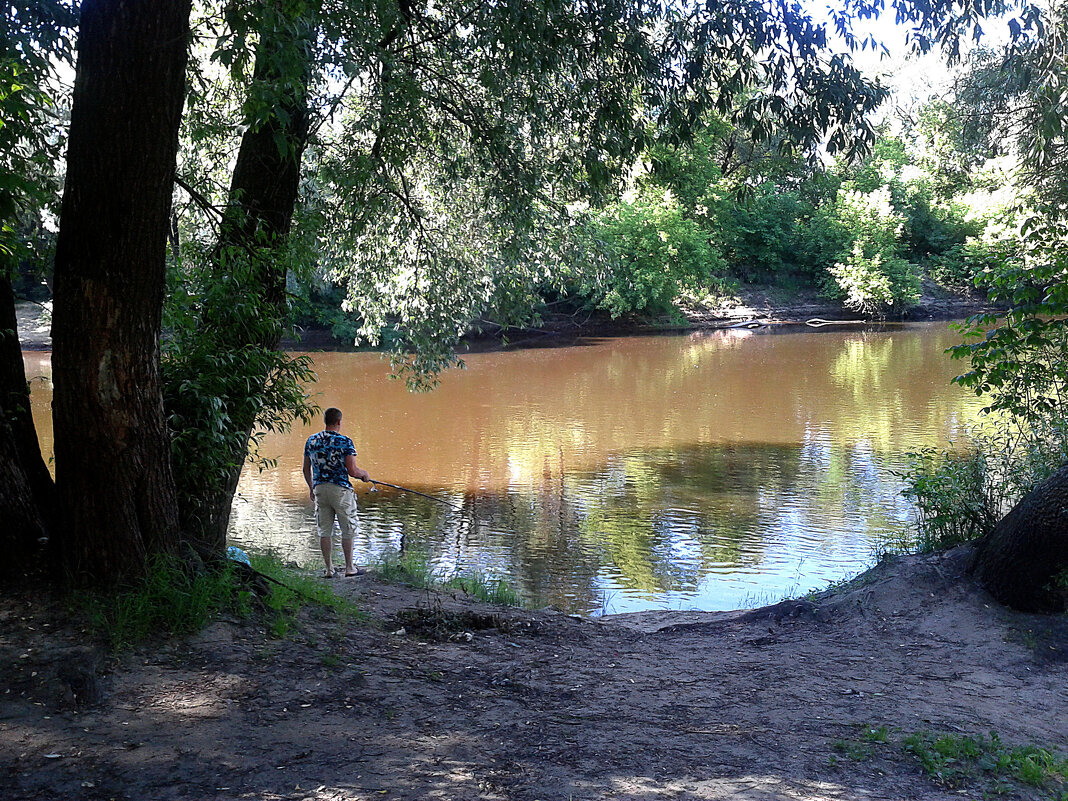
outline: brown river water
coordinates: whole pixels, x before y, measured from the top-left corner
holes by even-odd
[[[872,563],[879,544],[906,531],[914,510],[899,494],[905,452],[960,439],[982,404],[949,380],[964,368],[942,352],[958,338],[945,322],[842,331],[780,328],[769,334],[735,330],[595,340],[563,347],[471,354],[429,394],[409,394],[401,381],[390,380],[388,361],[374,353],[313,353],[318,381],[311,389],[319,406],[339,406],[345,414],[342,431],[355,440],[359,462],[374,478],[435,495],[455,506],[385,489],[373,493],[358,485],[362,532],[357,558],[368,563],[403,549],[424,554],[440,576],[474,573],[506,579],[530,601],[584,614],[658,608],[718,610],[772,602],[856,573]],[[270,470],[246,469],[233,510],[231,541],[246,549],[269,550],[311,568],[321,560],[301,468],[303,442],[320,424],[265,438],[261,454],[278,460]],[[44,449],[51,452],[49,354],[26,353],[27,370],[33,381],[35,413]]]

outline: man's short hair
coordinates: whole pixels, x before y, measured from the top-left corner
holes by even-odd
[[[341,422],[342,418],[342,413],[340,409],[332,407],[326,410],[324,414],[324,422],[326,426],[334,426]]]

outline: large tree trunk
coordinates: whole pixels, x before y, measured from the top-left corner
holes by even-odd
[[[178,520],[159,374],[159,341],[165,281],[165,250],[183,100],[190,0],[86,0],[82,5],[77,68],[70,127],[65,188],[55,262],[55,296],[53,337],[55,461],[59,506],[63,521],[52,541],[71,578],[80,583],[106,583],[142,576],[148,554],[176,549]]]
[[[971,570],[999,602],[1022,611],[1037,612],[1064,612],[1068,592],[1053,585],[1054,580],[1068,569],[1068,465],[1037,486],[1000,521],[996,529],[978,543]]]
[[[45,536],[45,530],[26,475],[21,465],[9,427],[0,421],[0,519],[4,522],[0,530],[0,544],[5,556],[0,562],[0,578],[7,579],[33,572],[34,558],[40,548],[39,540]]]
[[[235,259],[242,262],[244,281],[237,289],[241,295],[222,304],[205,304],[199,324],[200,335],[218,338],[221,347],[271,349],[278,347],[287,314],[285,251],[299,191],[300,168],[308,126],[308,85],[312,68],[314,26],[303,5],[282,2],[271,8],[270,20],[265,23],[257,49],[252,95],[274,97],[275,109],[260,124],[250,126],[243,135],[230,187],[227,211],[221,224],[213,268],[221,281]],[[229,475],[201,497],[182,498],[182,526],[195,538],[202,552],[221,554],[224,549],[231,507],[255,421],[256,405],[247,403],[248,387],[242,378],[232,389],[232,397],[223,398],[233,430],[240,434],[229,456]],[[252,302],[263,312],[254,321],[240,317]],[[267,375],[255,377],[261,384],[251,392],[260,392]]]
[[[31,563],[40,546],[40,542],[51,530],[51,517],[54,510],[54,484],[42,457],[31,412],[29,392],[18,338],[14,296],[10,279],[0,275],[0,522],[0,548],[6,556],[0,562],[0,574],[9,576],[26,572],[33,567]]]

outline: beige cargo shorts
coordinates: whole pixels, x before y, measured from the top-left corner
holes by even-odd
[[[360,532],[355,494],[353,489],[324,481],[314,487],[315,508],[317,529],[320,538],[332,538],[334,530],[335,517],[340,525],[342,540],[352,540]]]

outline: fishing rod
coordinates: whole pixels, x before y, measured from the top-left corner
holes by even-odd
[[[459,511],[463,511],[463,507],[454,503],[422,492],[398,485],[368,478],[367,481],[373,485],[372,491],[377,491],[376,487],[379,485],[388,487],[420,496],[443,504]]]

